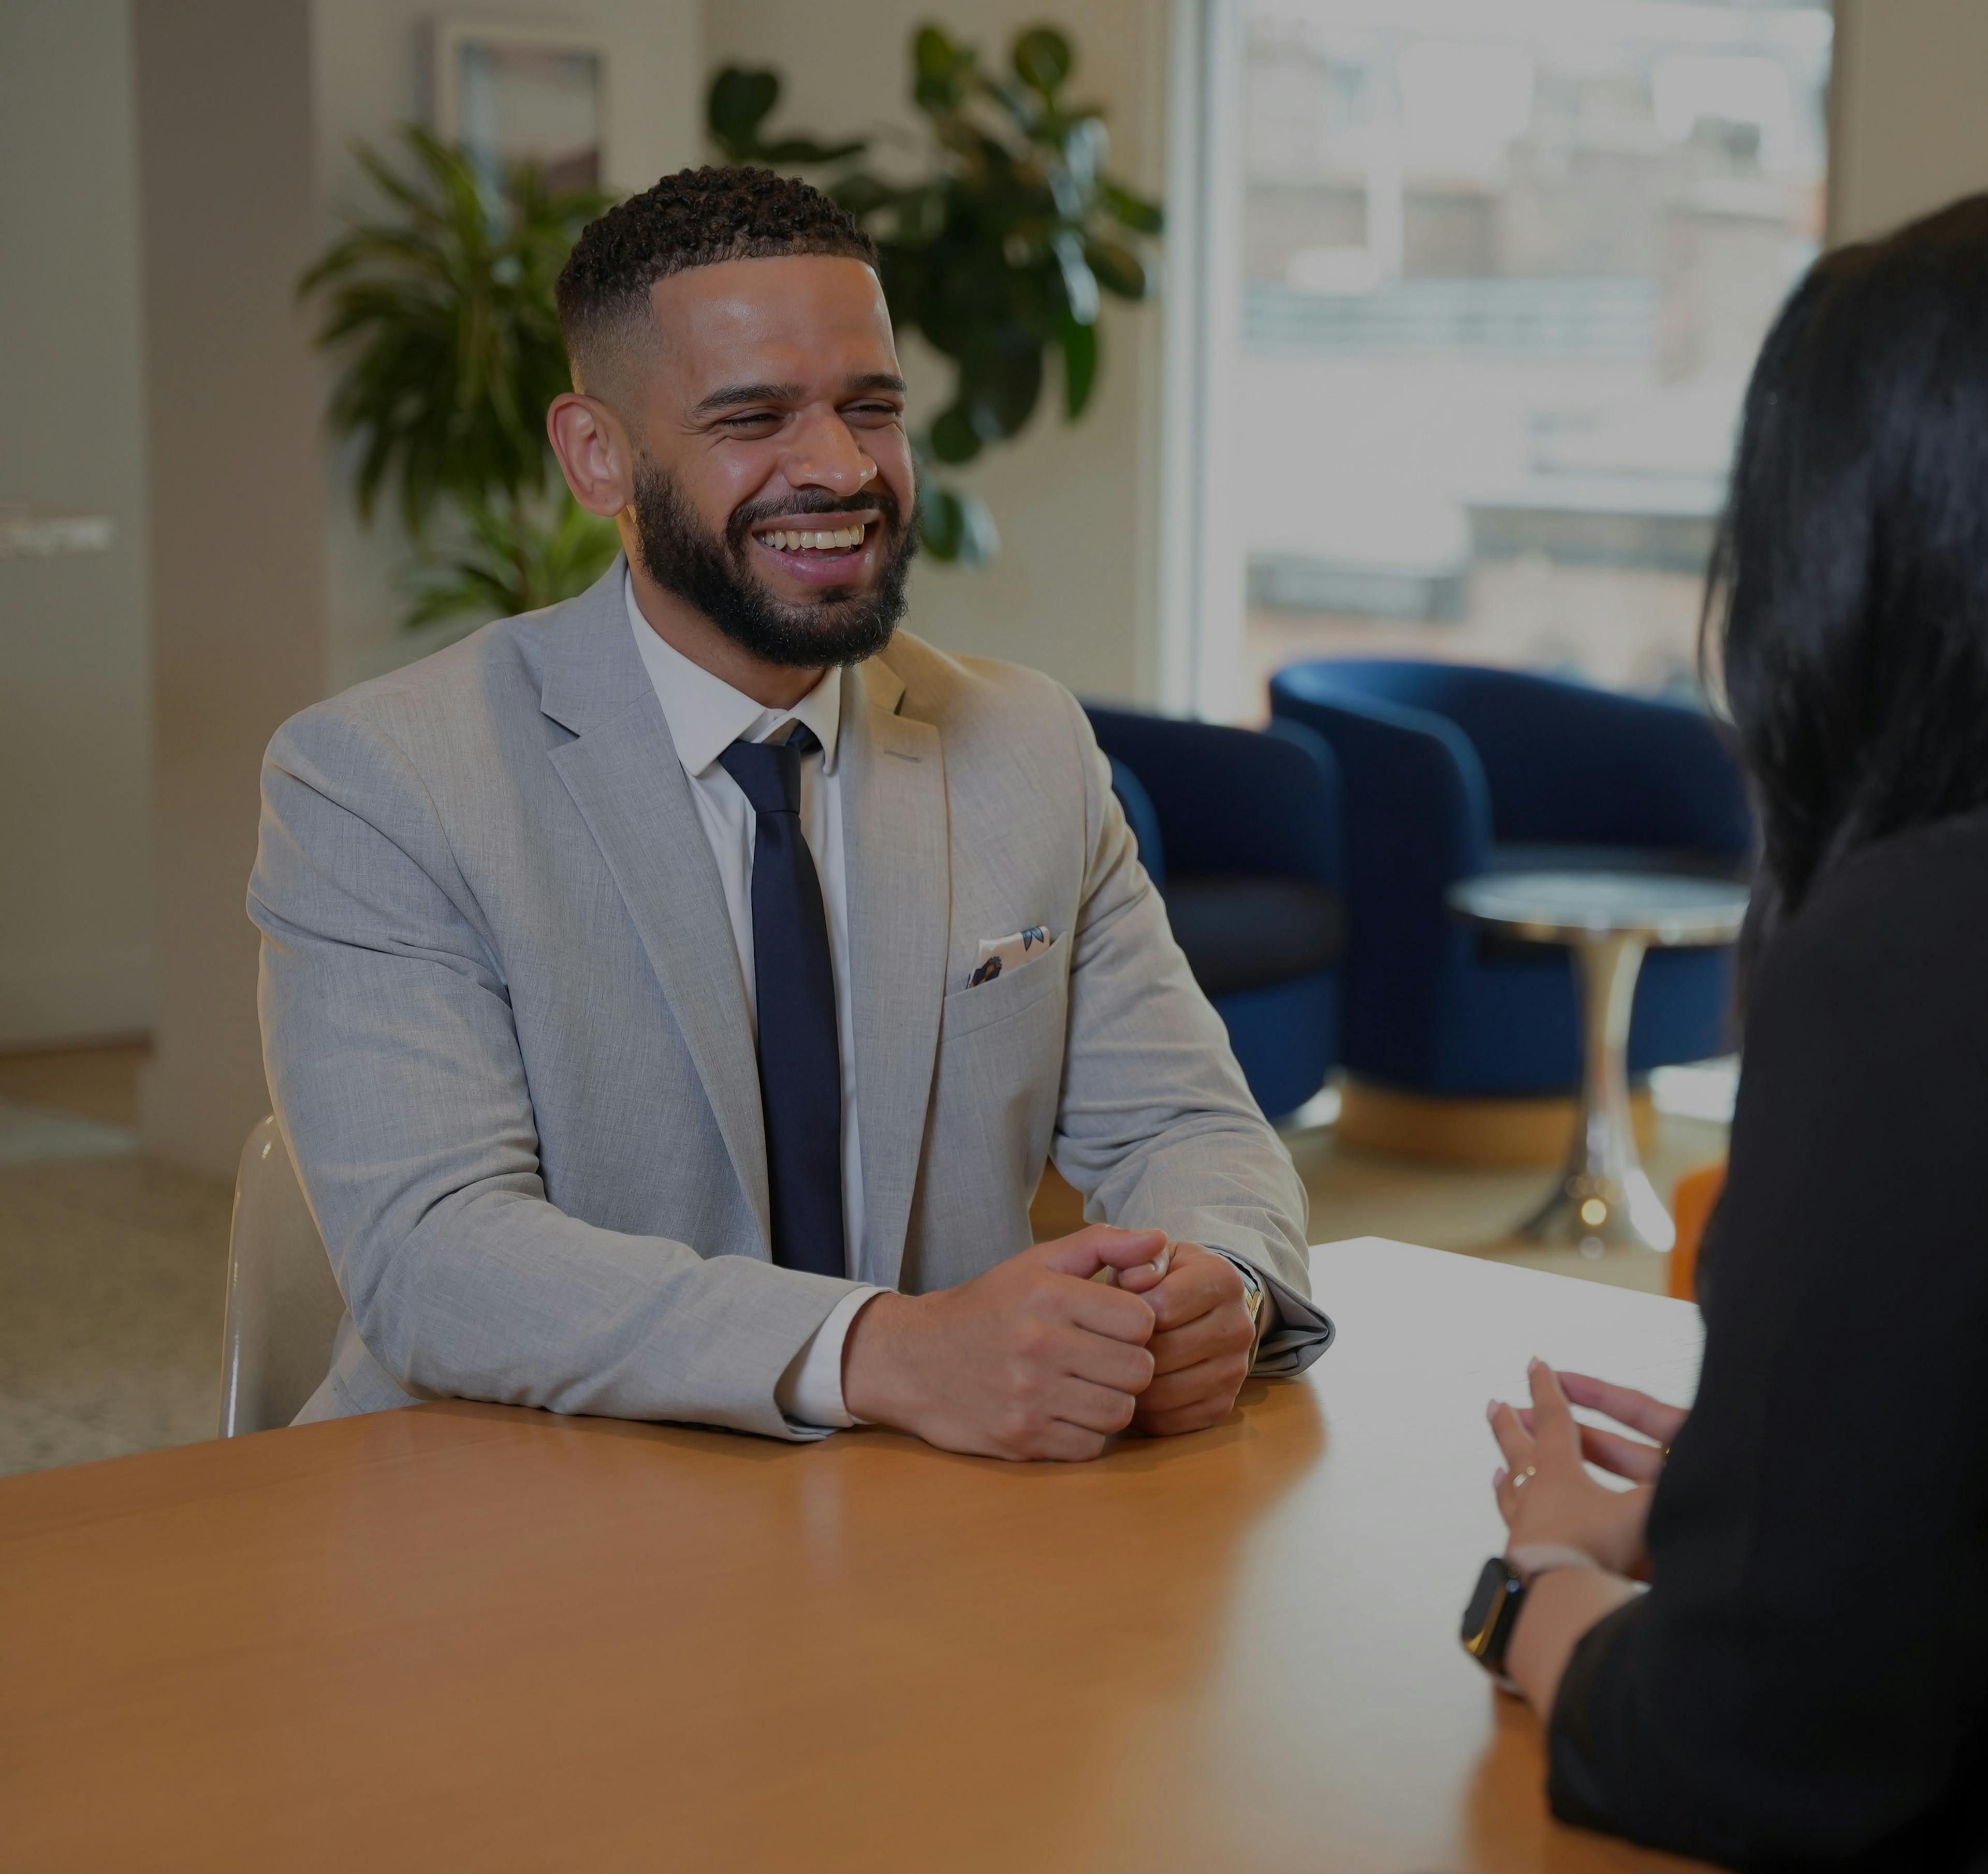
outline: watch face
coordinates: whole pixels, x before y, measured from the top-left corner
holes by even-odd
[[[1460,1638],[1465,1648],[1481,1660],[1489,1659],[1506,1603],[1519,1578],[1502,1558],[1493,1557],[1484,1564],[1462,1620]]]

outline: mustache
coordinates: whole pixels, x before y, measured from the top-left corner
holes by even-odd
[[[887,535],[894,539],[902,532],[903,518],[900,504],[890,489],[880,485],[860,495],[837,499],[819,490],[804,492],[783,500],[765,500],[746,503],[734,511],[726,523],[726,540],[735,555],[742,553],[752,528],[762,521],[778,518],[873,511],[880,513]]]

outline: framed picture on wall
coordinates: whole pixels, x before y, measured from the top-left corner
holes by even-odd
[[[605,41],[580,30],[445,16],[431,22],[431,121],[443,140],[461,144],[493,191],[520,165],[533,163],[553,191],[600,188],[605,177],[607,49]]]

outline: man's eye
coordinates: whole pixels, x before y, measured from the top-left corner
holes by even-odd
[[[763,427],[774,423],[778,420],[773,412],[756,412],[732,416],[722,420],[723,427],[736,430],[749,427]]]
[[[867,403],[847,407],[845,414],[850,416],[886,421],[895,420],[902,414],[894,405],[879,403]]]

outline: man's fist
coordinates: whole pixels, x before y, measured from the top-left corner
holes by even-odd
[[[1058,1240],[1036,1245],[960,1287],[918,1297],[881,1293],[858,1311],[844,1347],[844,1403],[855,1417],[905,1429],[944,1449],[1009,1459],[1089,1460],[1131,1421],[1138,1396],[1154,1378],[1155,1362],[1145,1345],[1155,1333],[1155,1311],[1146,1298],[1090,1279],[1103,1268],[1125,1270],[1154,1262],[1166,1247],[1164,1233],[1093,1226]]]
[[[1147,1346],[1154,1362],[1154,1379],[1138,1400],[1133,1424],[1150,1436],[1193,1432],[1216,1424],[1230,1412],[1250,1366],[1257,1331],[1247,1309],[1243,1275],[1229,1259],[1190,1243],[1177,1243],[1163,1276],[1138,1270],[1119,1278],[1122,1288],[1137,1294],[1153,1308],[1156,1329]]]

